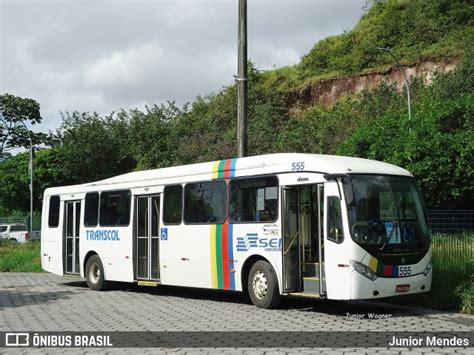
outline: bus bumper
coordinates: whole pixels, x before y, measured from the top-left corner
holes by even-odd
[[[395,278],[386,278],[378,277],[376,280],[372,281],[363,276],[354,269],[351,273],[351,299],[370,299],[417,293],[427,292],[431,290],[432,273],[431,269],[427,276],[420,274],[409,277]]]

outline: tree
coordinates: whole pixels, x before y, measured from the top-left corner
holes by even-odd
[[[40,105],[35,100],[31,99],[18,97],[10,94],[0,95],[0,161],[7,156],[5,150],[14,147],[29,147],[30,136],[34,144],[38,144],[44,141],[45,135],[41,133],[36,133],[32,132],[26,128],[26,123],[37,124],[41,122],[42,118],[40,114]]]
[[[114,131],[110,128],[110,120],[102,118],[96,112],[95,114],[74,112],[71,114],[67,113],[64,119],[61,127],[51,139],[53,148],[57,150],[61,160],[65,175],[62,184],[77,184],[100,180],[116,175],[128,172],[134,167],[127,162],[127,164],[122,164],[123,156],[123,142],[117,139],[113,134]]]
[[[414,119],[409,121],[405,110],[388,110],[375,120],[362,125],[344,142],[338,147],[338,153],[389,162],[406,168],[414,174],[426,199],[429,208],[469,208],[474,202],[474,187],[472,183],[474,176],[474,122],[474,100],[472,75],[474,66],[473,58],[468,56],[455,72],[436,76],[431,86],[426,86],[418,93],[419,97],[414,103]]]
[[[28,190],[29,180],[28,165],[29,157],[29,153],[20,153],[4,161],[0,162],[0,214],[10,215],[16,211],[20,211],[25,212],[29,210],[29,194]],[[34,205],[37,210],[41,210],[43,192],[48,187],[64,185],[66,176],[59,152],[55,149],[42,149],[37,152],[35,156],[34,171],[35,180],[34,189]]]

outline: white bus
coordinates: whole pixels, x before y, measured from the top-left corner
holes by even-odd
[[[141,285],[155,286],[159,284],[238,291],[246,293],[257,307],[270,308],[277,305],[282,295],[322,298],[338,300],[370,299],[430,291],[432,274],[430,239],[423,202],[413,177],[410,172],[396,166],[376,161],[338,156],[287,153],[249,157],[129,173],[96,182],[80,185],[50,188],[44,191],[41,252],[43,269],[57,275],[70,274],[83,276],[92,290],[104,290],[110,281],[135,282]]]

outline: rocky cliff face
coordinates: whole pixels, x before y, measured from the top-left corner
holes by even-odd
[[[290,105],[311,105],[318,104],[329,105],[333,103],[340,97],[356,94],[364,90],[370,90],[376,87],[384,80],[396,84],[398,90],[402,91],[404,84],[404,77],[398,66],[387,70],[364,74],[363,75],[332,79],[328,79],[315,82],[301,90],[293,92],[290,96]],[[429,83],[432,79],[435,72],[440,72],[445,73],[454,70],[460,61],[456,59],[451,59],[438,62],[432,61],[425,61],[402,67],[409,78],[414,77],[422,77]]]

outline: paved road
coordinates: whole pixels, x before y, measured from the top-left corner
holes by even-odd
[[[121,283],[108,292],[94,292],[89,290],[82,279],[67,277],[60,277],[45,273],[0,273],[0,331],[7,331],[210,331],[338,331],[375,330],[398,331],[474,331],[474,317],[434,311],[418,310],[364,302],[353,303],[324,301],[286,300],[282,308],[275,310],[262,310],[243,302],[240,294],[170,287],[146,288]],[[345,349],[330,348],[318,349],[267,349],[221,349],[227,353],[258,352],[311,352],[348,353],[367,352],[398,353],[403,349],[397,348],[390,352],[387,348]],[[427,349],[415,349],[418,353],[436,351],[442,353],[447,352],[472,353],[473,349]],[[217,351],[208,349],[191,349],[179,348],[166,351],[179,352]],[[370,314],[377,314],[382,319],[369,319]],[[143,349],[143,351],[156,351],[153,349]],[[137,353],[132,349],[127,350],[132,353]]]

